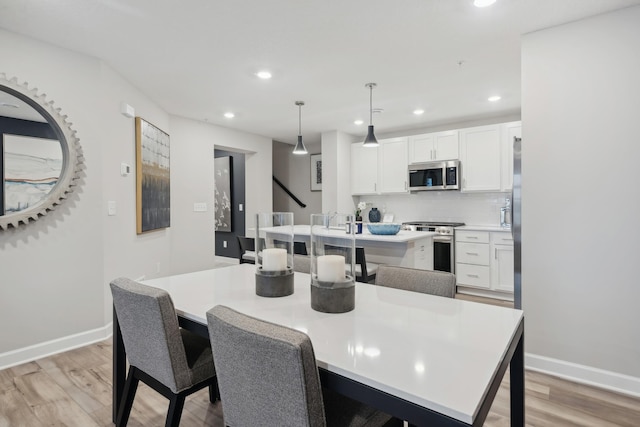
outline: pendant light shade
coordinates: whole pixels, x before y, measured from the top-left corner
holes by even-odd
[[[372,121],[373,108],[372,107],[372,90],[378,85],[375,83],[368,83],[364,86],[370,89],[370,124],[368,127],[368,132],[363,144],[364,147],[377,147],[379,144],[374,134],[374,127]]]
[[[295,105],[297,105],[299,109],[299,130],[297,139],[297,143],[293,151],[293,154],[299,155],[303,155],[309,153],[304,145],[301,132],[301,108],[304,104],[304,102],[302,101],[297,101],[296,100]]]

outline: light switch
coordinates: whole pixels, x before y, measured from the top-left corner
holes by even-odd
[[[205,202],[201,202],[197,203],[194,203],[193,210],[195,212],[206,212],[207,210],[207,203]]]
[[[121,162],[121,166],[120,170],[121,176],[125,177],[129,175],[131,171],[130,165],[127,164],[123,162],[122,164]]]
[[[108,201],[108,216],[115,216],[116,214],[116,202],[114,201]]]
[[[243,203],[239,204],[239,208],[238,208],[241,213],[243,210],[243,204],[241,204]]]

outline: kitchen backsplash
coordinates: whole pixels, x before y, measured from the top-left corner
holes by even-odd
[[[500,208],[505,205],[506,199],[511,197],[510,193],[464,193],[457,191],[431,191],[397,195],[361,196],[353,199],[356,205],[359,201],[367,201],[367,208],[363,213],[363,218],[367,221],[369,208],[376,207],[383,213],[390,213],[394,215],[394,222],[421,221],[432,221],[463,222],[470,225],[485,225],[498,226],[500,222]]]

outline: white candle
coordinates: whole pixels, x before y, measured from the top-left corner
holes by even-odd
[[[271,248],[262,250],[262,267],[263,271],[281,271],[286,270],[287,266],[287,250],[280,248]]]
[[[340,255],[325,255],[317,257],[317,270],[318,280],[324,282],[340,282],[344,281],[345,275],[345,257]]]

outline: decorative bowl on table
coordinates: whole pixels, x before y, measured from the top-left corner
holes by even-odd
[[[394,235],[398,233],[401,228],[401,224],[397,223],[367,223],[367,228],[371,234],[380,235]]]

